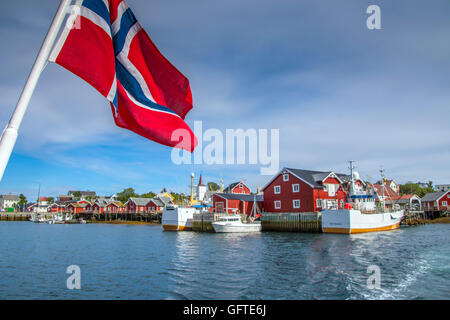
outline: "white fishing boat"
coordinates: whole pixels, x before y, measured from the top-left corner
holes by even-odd
[[[337,233],[350,234],[393,230],[399,228],[401,220],[404,214],[404,210],[396,210],[395,207],[390,210],[386,209],[384,201],[384,195],[380,197],[381,207],[377,208],[375,199],[378,196],[362,190],[355,191],[355,178],[359,178],[359,175],[353,171],[353,163],[351,160],[350,165],[350,191],[345,209],[333,210],[326,210],[322,211],[322,231],[325,233]],[[385,180],[383,175],[383,181]]]
[[[163,210],[162,219],[162,226],[165,231],[188,231],[192,230],[192,226],[193,216],[196,211],[196,208],[179,207],[167,205]]]
[[[213,222],[212,225],[216,233],[243,233],[260,232],[262,231],[262,227],[260,222],[252,222],[246,223],[242,222],[241,216],[237,215],[232,215],[228,216],[220,217],[218,221]]]
[[[36,213],[32,213],[30,219],[31,222],[36,223],[46,223],[47,221],[46,217],[40,214]]]
[[[221,216],[217,221],[213,222],[212,225],[216,233],[243,233],[262,232],[262,226],[260,221],[254,221],[262,216],[256,201],[256,195],[255,197],[251,213],[244,222],[240,215]]]

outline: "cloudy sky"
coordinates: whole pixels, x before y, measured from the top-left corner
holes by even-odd
[[[347,172],[346,160],[354,160],[363,178],[379,179],[378,169],[383,166],[388,176],[400,182],[432,180],[436,183],[450,183],[450,4],[448,0],[421,1],[333,0],[308,1],[304,0],[127,0],[136,16],[165,56],[190,79],[195,105],[187,117],[188,124],[201,119],[204,128],[280,129],[280,166]],[[42,193],[51,196],[67,193],[67,189],[89,189],[101,194],[112,194],[130,186],[139,192],[158,191],[165,187],[174,191],[188,192],[189,172],[202,173],[207,181],[218,181],[222,176],[226,184],[244,178],[252,188],[266,184],[270,177],[259,175],[260,165],[220,166],[196,165],[174,165],[171,160],[171,149],[157,144],[115,126],[108,103],[97,91],[61,67],[50,63],[42,75],[20,130],[18,140],[0,187],[0,193],[23,193],[30,198],[36,197],[39,183],[42,179]],[[19,0],[4,2],[0,14],[0,34],[3,42],[0,63],[0,126],[6,125],[58,4],[57,0]],[[382,30],[368,30],[366,9],[371,3],[381,6]]]

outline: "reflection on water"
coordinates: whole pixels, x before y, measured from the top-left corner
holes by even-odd
[[[2,222],[0,226],[4,249],[0,257],[0,298],[12,299],[23,298],[102,299],[449,299],[450,269],[449,225],[430,225],[387,232],[349,235],[277,233],[237,234],[217,234],[186,232],[163,232],[159,226],[72,225],[44,225],[28,223]],[[82,289],[78,291],[67,290],[65,269],[72,264],[80,265],[82,272]],[[367,290],[367,269],[372,264],[381,268],[381,289]]]

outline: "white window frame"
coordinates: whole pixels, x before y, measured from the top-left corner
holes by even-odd
[[[289,174],[288,173],[284,173],[283,176],[283,181],[289,181]]]
[[[328,192],[328,185],[326,184],[323,185],[323,190],[326,192]]]
[[[301,203],[302,202],[298,199],[294,199],[293,202],[293,208],[296,209],[300,209]],[[298,201],[298,206],[296,206],[296,202]]]
[[[297,193],[300,192],[300,185],[298,184],[293,184],[292,187],[292,191],[293,193]],[[297,187],[297,192],[295,189],[296,185]]]
[[[281,192],[281,186],[277,185],[275,186],[274,187],[274,194],[280,194]],[[278,187],[278,191],[277,193],[277,189]]]
[[[274,208],[277,209],[281,209],[281,201],[280,200],[276,200],[275,202],[274,200]]]
[[[448,206],[447,201],[442,201],[442,205],[443,207],[447,207]]]
[[[316,207],[318,208],[322,208],[322,201],[320,199],[316,199]]]

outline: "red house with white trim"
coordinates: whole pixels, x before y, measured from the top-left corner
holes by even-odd
[[[263,188],[264,196],[264,206],[265,212],[278,213],[318,212],[325,209],[338,208],[343,208],[345,204],[347,194],[344,189],[343,184],[343,174],[337,174],[331,171],[326,172],[288,168],[284,168]]]
[[[231,184],[226,188],[223,191],[223,193],[243,194],[251,194],[251,190],[250,189],[244,182],[240,181],[241,182],[236,182]]]
[[[213,196],[213,209],[215,213],[243,214],[251,215],[252,210],[256,199],[256,203],[259,207],[260,212],[264,211],[263,210],[263,196],[258,194],[258,196],[247,194],[223,193],[214,193]]]
[[[450,190],[448,191],[442,191],[430,193],[426,194],[421,200],[422,204],[422,209],[425,211],[450,211]]]
[[[124,204],[119,201],[113,201],[109,203],[108,203],[105,208],[105,211],[109,213],[121,213],[126,212],[127,208]]]

